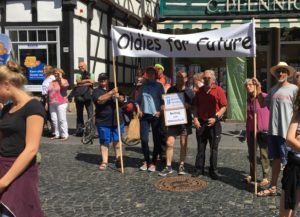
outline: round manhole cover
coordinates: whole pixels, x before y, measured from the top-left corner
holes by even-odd
[[[198,178],[196,178],[188,176],[177,176],[173,177],[169,177],[165,178],[159,180],[154,183],[155,187],[161,190],[169,191],[174,192],[184,192],[199,191],[207,187],[207,182]]]

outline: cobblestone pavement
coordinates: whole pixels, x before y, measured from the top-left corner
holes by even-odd
[[[253,195],[253,186],[241,182],[242,177],[248,172],[248,163],[245,143],[240,143],[236,138],[223,134],[219,150],[219,171],[222,176],[219,181],[214,181],[207,174],[201,178],[208,182],[208,187],[199,192],[177,193],[161,191],[154,187],[154,182],[160,179],[158,172],[150,173],[138,171],[142,158],[141,150],[139,145],[132,147],[123,147],[125,170],[125,175],[116,170],[114,164],[113,151],[110,152],[109,166],[107,171],[99,172],[98,166],[101,159],[97,139],[93,145],[82,145],[79,138],[71,136],[68,141],[53,141],[47,138],[43,138],[41,147],[42,161],[40,165],[40,184],[41,202],[46,217],[64,216],[93,217],[104,216],[202,216],[208,217],[235,216],[278,216],[279,196],[273,197],[258,198]],[[194,133],[189,140],[189,148],[186,167],[191,173],[196,153],[196,142]],[[243,124],[223,123],[223,130],[225,134],[243,129]],[[74,114],[69,114],[69,123],[71,130],[74,125]],[[176,162],[179,157],[178,142],[174,152]],[[258,165],[258,177],[261,177],[260,165]],[[157,166],[161,169],[165,166],[161,163]],[[178,164],[174,163],[174,169],[178,168]],[[205,155],[209,157],[209,152]]]

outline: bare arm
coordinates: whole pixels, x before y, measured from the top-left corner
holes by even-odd
[[[36,155],[38,151],[43,128],[44,120],[44,118],[38,115],[33,115],[26,118],[26,136],[25,141],[26,143],[25,148],[17,158],[10,169],[8,171],[0,180],[0,191],[2,191],[8,186],[25,170],[32,160]]]
[[[69,86],[69,84],[67,80],[61,78],[61,79],[58,80],[59,85],[63,88],[68,88]]]
[[[86,79],[82,80],[76,80],[77,86],[90,86],[94,84],[96,82],[94,80],[90,79]]]
[[[201,126],[200,123],[198,119],[198,116],[196,103],[195,102],[192,106],[192,111],[194,119],[193,120],[195,126],[198,130]]]
[[[208,126],[212,126],[218,121],[218,117],[219,119],[225,112],[227,107],[225,106],[223,106],[215,115],[216,117],[209,118],[208,121]]]
[[[114,95],[117,93],[118,93],[118,89],[116,88],[115,88],[110,91],[102,95],[97,99],[97,103],[99,104],[103,104],[108,100]]]
[[[288,129],[287,136],[286,141],[287,139],[287,144],[294,150],[296,151],[300,151],[300,140],[296,138],[296,132],[298,125],[299,120],[299,116],[298,115],[294,113],[293,117]]]

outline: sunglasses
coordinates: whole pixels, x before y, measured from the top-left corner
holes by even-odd
[[[203,77],[203,80],[211,80],[211,77]]]
[[[280,72],[284,73],[288,73],[288,70],[284,68],[278,68],[275,72],[278,74],[282,73]]]

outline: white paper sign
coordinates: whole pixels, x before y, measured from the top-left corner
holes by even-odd
[[[167,94],[163,95],[163,97],[165,104],[164,119],[165,117],[165,125],[168,126],[184,124],[188,123],[187,122],[187,116],[185,107],[184,102],[184,97],[183,93],[174,93],[172,94]]]
[[[256,55],[255,23],[248,23],[235,26],[198,33],[179,35],[174,35],[151,32],[126,27],[112,26],[111,31],[113,54],[113,56],[147,57],[252,57]]]
[[[165,104],[165,108],[166,110],[180,108],[184,108],[184,95],[181,93],[176,93],[172,94],[167,94],[163,96]]]
[[[165,122],[166,126],[170,126],[175,125],[185,124],[187,123],[187,119],[186,110],[184,107],[183,109],[179,109],[165,110],[165,114],[164,112],[165,118]]]

